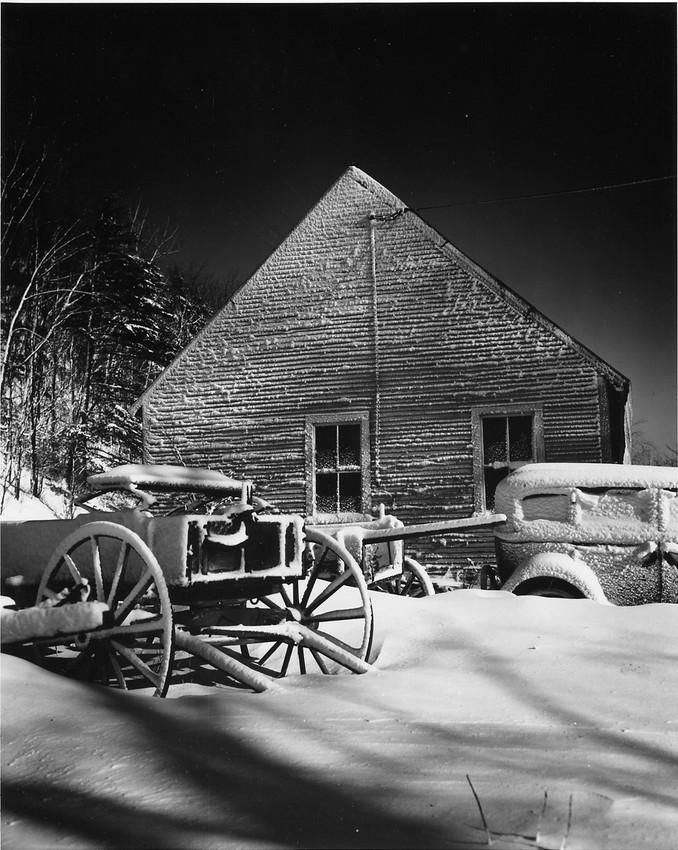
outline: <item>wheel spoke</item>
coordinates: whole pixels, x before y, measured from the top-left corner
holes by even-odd
[[[109,608],[113,609],[119,583],[123,575],[126,568],[129,551],[129,544],[123,540],[119,554],[107,601]]]
[[[132,608],[137,599],[142,596],[153,581],[153,572],[147,567],[143,572],[140,578],[129,593],[114,612],[116,624],[122,622]]]
[[[111,641],[112,645],[119,654],[133,666],[157,688],[160,686],[160,676],[156,673],[131,650],[115,641]]]
[[[351,578],[351,574],[349,570],[340,573],[323,591],[322,590],[309,606],[308,604],[306,608],[307,613],[311,612],[331,596],[344,584]]]
[[[284,676],[286,674],[291,658],[294,647],[294,644],[289,644],[287,648],[280,672],[280,676]]]
[[[274,653],[282,644],[282,641],[277,641],[272,645],[262,657],[259,661],[260,664],[264,664]]]
[[[328,552],[329,552],[329,548],[326,546],[324,546],[322,554],[320,559],[316,562],[315,569],[317,570],[321,567],[324,562]]]
[[[114,674],[121,689],[127,690],[127,684],[115,654],[110,646],[107,648],[109,661]]]
[[[218,647],[221,652],[248,668],[272,677],[273,678],[279,678],[284,674],[262,664],[262,660],[257,659],[253,656],[245,657],[240,653],[237,653],[225,646]],[[293,645],[289,645],[289,650],[293,649]]]
[[[316,649],[312,648],[310,650],[313,657],[322,673],[328,675],[329,671],[321,655]]]
[[[278,611],[282,611],[284,610],[281,606],[274,602],[268,597],[259,597],[259,601],[271,609]]]
[[[292,607],[292,603],[286,590],[284,586],[285,585],[281,585],[280,590],[280,594],[284,602],[286,607]]]
[[[301,607],[305,607],[307,604],[312,591],[318,576],[317,567],[314,567],[307,581],[307,585],[305,589],[300,603]]]
[[[401,584],[402,589],[401,591],[401,595],[409,595],[409,591],[413,584],[415,578],[414,574],[410,572],[408,577],[405,580],[404,584]],[[403,573],[403,578],[405,578],[405,573]]]
[[[95,581],[96,595],[97,601],[105,602],[105,597],[103,583],[99,542],[96,536],[92,535],[90,538],[91,544],[92,566]]]
[[[300,673],[305,675],[306,671],[306,667],[304,649],[301,645],[298,645],[297,648],[299,663]]]
[[[314,632],[319,636],[324,638],[330,642],[350,653],[355,654],[358,648],[350,645],[333,635],[319,629]]]
[[[63,559],[67,566],[75,583],[80,585],[83,581],[83,578],[77,567],[75,563],[69,554],[64,554]]]
[[[338,609],[333,611],[323,612],[308,618],[305,622],[310,622],[314,623],[350,620],[364,619],[365,612],[363,607],[346,609]]]

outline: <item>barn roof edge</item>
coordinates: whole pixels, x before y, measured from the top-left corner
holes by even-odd
[[[415,209],[410,208],[388,189],[355,165],[349,165],[272,252],[238,288],[224,305],[149,386],[129,408],[131,414],[136,414],[148,399],[171,374],[179,363],[209,331],[212,326],[227,310],[232,309],[237,297],[244,287],[261,274],[305,221],[324,200],[343,181],[349,178],[358,183],[396,211],[409,213],[422,233],[427,238],[448,258],[462,265],[471,275],[489,288],[520,314],[532,317],[585,359],[619,389],[628,391],[631,381],[602,358],[555,323],[528,301],[473,260],[451,243],[417,213]]]
[[[146,401],[167,379],[174,370],[179,362],[188,354],[209,331],[209,330],[228,309],[232,309],[236,298],[246,285],[256,278],[275,257],[286,243],[327,196],[331,194],[340,183],[348,177],[354,179],[366,188],[372,188],[363,182],[377,183],[357,167],[352,165],[346,168],[339,177],[322,195],[296,224],[282,241],[238,288],[232,293],[224,306],[218,310],[207,323],[148,387],[128,409],[133,416],[141,409]],[[385,187],[380,187],[386,192]]]

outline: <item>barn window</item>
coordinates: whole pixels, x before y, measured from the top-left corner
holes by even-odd
[[[307,418],[307,508],[309,513],[315,515],[361,514],[369,509],[369,436],[367,414],[350,414],[345,417],[322,415]]]
[[[475,486],[475,506],[477,510],[493,510],[495,491],[499,482],[513,470],[527,463],[543,460],[543,431],[541,410],[511,409],[501,411],[477,409],[473,413],[473,427]]]

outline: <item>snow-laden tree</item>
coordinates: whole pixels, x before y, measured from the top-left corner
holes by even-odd
[[[1,384],[3,429],[1,435],[4,464],[3,493],[10,487],[18,494],[22,471],[29,470],[32,494],[39,495],[44,475],[64,480],[71,491],[79,488],[89,472],[139,456],[141,425],[126,412],[129,405],[197,332],[215,305],[207,305],[194,281],[187,281],[180,271],[164,272],[160,262],[172,252],[172,235],[151,232],[141,215],[110,199],[93,216],[75,221],[50,221],[41,215],[41,162],[31,168],[9,168],[3,185],[4,227],[3,231],[2,350]]]

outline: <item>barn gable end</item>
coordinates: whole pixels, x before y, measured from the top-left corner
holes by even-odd
[[[339,422],[347,435],[359,433],[353,472],[363,512],[382,500],[406,522],[462,515],[486,508],[484,476],[489,468],[483,454],[483,430],[505,419],[507,430],[530,420],[533,460],[622,460],[610,439],[628,394],[628,380],[448,243],[396,197],[359,169],[350,167],[271,256],[138,401],[144,412],[145,460],[212,466],[232,475],[252,478],[287,511],[319,514],[318,440]],[[432,542],[430,555],[444,563],[446,553]]]

